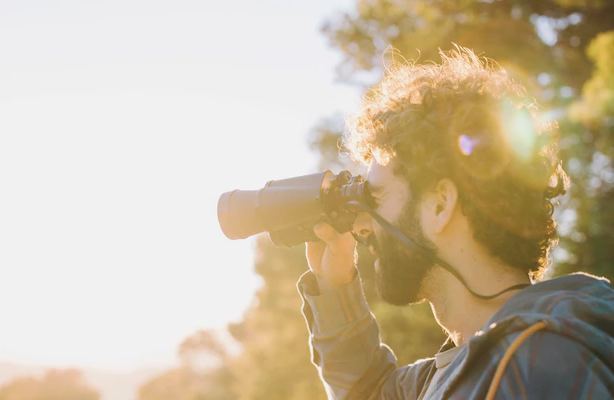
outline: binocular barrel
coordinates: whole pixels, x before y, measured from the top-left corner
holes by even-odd
[[[318,240],[313,231],[313,227],[322,220],[331,224],[340,232],[346,232],[351,229],[355,214],[346,207],[346,203],[351,200],[364,201],[366,196],[365,186],[360,176],[353,177],[346,170],[335,176],[330,170],[318,173],[269,182],[260,190],[236,190],[223,193],[218,202],[218,218],[223,233],[230,239],[243,239],[262,232],[268,232],[273,243],[279,247],[291,247],[307,241]]]
[[[322,192],[327,186],[327,181],[335,176],[329,171],[276,181],[270,181],[262,189],[249,191],[237,190],[223,193],[218,202],[218,217],[222,231],[229,239],[243,239],[261,232],[278,232],[299,225],[318,220],[324,216],[324,208],[322,202]]]

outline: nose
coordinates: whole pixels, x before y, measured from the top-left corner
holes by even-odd
[[[366,239],[371,235],[373,231],[372,224],[372,218],[369,214],[365,212],[360,212],[357,216],[354,222],[352,231],[357,235],[362,238]]]

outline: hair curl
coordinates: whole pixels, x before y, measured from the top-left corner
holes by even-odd
[[[421,65],[406,63],[389,68],[381,83],[363,98],[359,113],[348,118],[348,130],[344,138],[344,145],[354,160],[367,165],[373,156],[383,165],[391,161],[395,174],[405,177],[413,197],[417,198],[441,179],[448,178],[458,186],[461,209],[468,219],[476,240],[485,245],[491,253],[512,267],[526,272],[534,279],[541,279],[547,267],[549,251],[557,241],[556,224],[553,217],[553,198],[564,193],[569,183],[556,152],[557,128],[555,124],[537,124],[535,103],[527,101],[524,88],[516,83],[491,60],[477,57],[471,50],[458,47],[449,53],[440,52],[442,63]]]

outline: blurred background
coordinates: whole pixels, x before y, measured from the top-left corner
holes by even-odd
[[[408,59],[439,61],[438,49],[450,50],[454,43],[496,60],[538,100],[544,120],[558,120],[562,132],[561,153],[573,183],[558,212],[562,245],[553,253],[551,277],[580,270],[614,279],[614,2],[606,0],[524,0],[441,1],[421,0],[312,0],[308,2],[274,0],[219,2],[188,0],[130,0],[80,1],[2,0],[0,8],[0,400],[83,400],[322,399],[326,398],[311,360],[295,282],[307,268],[303,245],[287,250],[273,248],[266,236],[231,242],[220,231],[216,213],[218,195],[232,189],[257,189],[268,181],[327,169],[360,171],[337,151],[344,116],[356,110],[361,95],[380,80],[390,44]],[[360,263],[366,294],[382,328],[382,336],[404,364],[433,354],[445,338],[426,307],[398,308],[382,304],[374,293],[369,254],[361,254]]]

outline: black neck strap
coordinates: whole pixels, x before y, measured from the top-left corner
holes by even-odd
[[[429,258],[436,264],[440,266],[455,276],[472,295],[482,300],[490,300],[500,296],[505,293],[510,291],[524,289],[532,284],[520,284],[509,287],[497,293],[490,295],[480,295],[471,290],[465,280],[450,264],[439,258],[433,250],[420,245],[412,240],[396,227],[390,223],[369,207],[357,201],[351,201],[347,203],[356,206],[366,212],[381,226],[390,234],[411,250]]]

